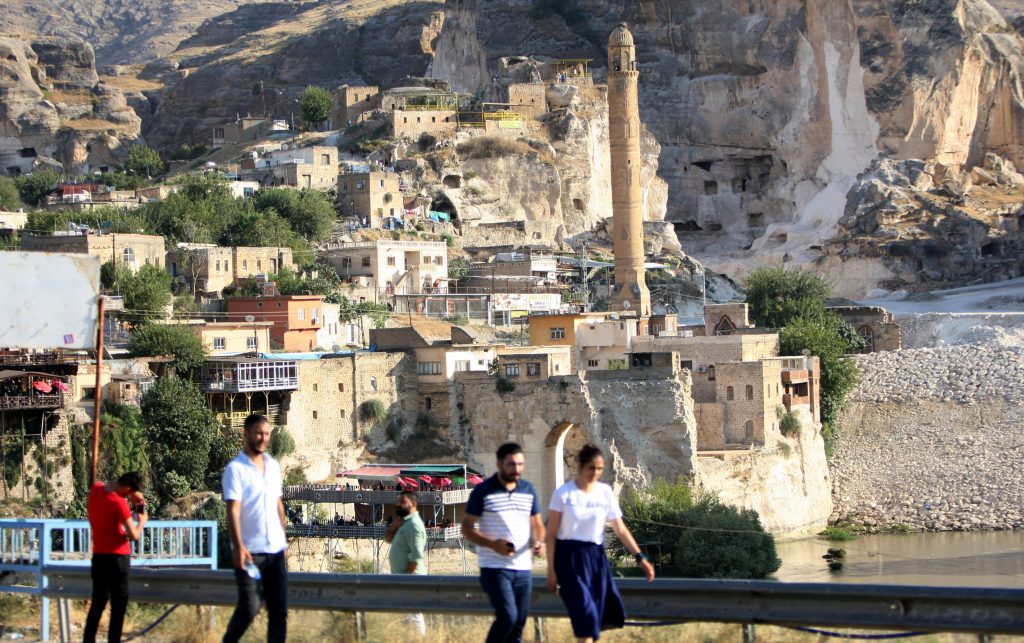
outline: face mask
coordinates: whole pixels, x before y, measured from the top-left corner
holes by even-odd
[[[409,509],[402,507],[396,507],[395,511],[396,515],[403,518],[407,516],[411,513]]]

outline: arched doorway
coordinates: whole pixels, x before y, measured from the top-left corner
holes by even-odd
[[[552,428],[545,441],[544,464],[544,476],[542,493],[542,505],[545,506],[553,491],[567,481],[576,478],[578,468],[575,458],[581,447],[588,442],[588,437],[580,427],[568,421],[563,421]]]

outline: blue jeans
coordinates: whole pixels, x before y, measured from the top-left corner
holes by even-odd
[[[243,635],[259,611],[261,594],[267,606],[268,618],[267,637],[268,643],[284,643],[286,639],[287,619],[287,565],[284,552],[273,554],[252,554],[253,560],[260,570],[262,580],[256,581],[243,569],[234,569],[239,598],[236,608],[229,622],[227,630],[223,638],[223,643],[236,643]]]
[[[530,606],[532,587],[531,571],[525,571],[489,568],[480,568],[480,582],[483,589],[487,594],[491,604],[495,611],[495,619],[488,633],[485,643],[520,643]]]

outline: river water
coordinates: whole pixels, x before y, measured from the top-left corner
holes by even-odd
[[[779,580],[789,582],[822,582],[991,587],[1008,588],[1024,588],[1024,531],[1012,531],[919,533],[902,535],[887,534],[861,536],[845,543],[811,539],[776,543],[779,554],[783,565],[774,576]],[[829,547],[845,549],[846,553],[842,569],[834,572],[829,570],[823,556]]]

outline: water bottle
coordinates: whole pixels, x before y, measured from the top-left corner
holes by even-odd
[[[246,571],[251,578],[255,580],[261,580],[261,574],[259,568],[254,562],[250,561],[246,565]]]

